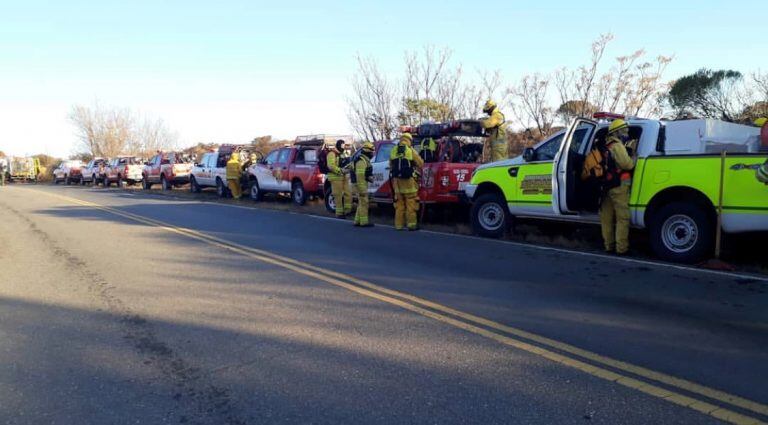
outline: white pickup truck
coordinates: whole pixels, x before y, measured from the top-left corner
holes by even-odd
[[[102,180],[102,176],[106,168],[107,162],[107,158],[98,157],[94,157],[81,171],[82,177],[80,181],[81,185],[86,185],[84,184],[89,183],[95,186]]]
[[[225,197],[228,193],[226,178],[226,164],[230,157],[234,154],[240,155],[242,163],[248,159],[250,145],[221,145],[216,151],[203,154],[201,160],[193,166],[190,172],[190,191],[194,193],[199,193],[204,187],[215,187],[219,197]]]

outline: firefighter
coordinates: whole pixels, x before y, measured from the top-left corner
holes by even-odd
[[[410,231],[418,230],[417,214],[419,207],[418,191],[419,187],[418,181],[419,173],[424,164],[422,158],[411,148],[412,138],[411,133],[403,133],[397,146],[392,149],[390,156],[390,183],[394,198],[395,214],[395,230],[403,230],[407,227]]]
[[[361,153],[354,163],[353,166],[354,171],[350,176],[357,192],[358,202],[354,220],[354,226],[365,227],[372,227],[375,225],[369,222],[369,217],[368,215],[369,207],[368,184],[373,182],[371,159],[374,151],[374,145],[369,142],[364,142],[361,148]]]
[[[626,254],[629,249],[629,229],[630,223],[629,196],[632,180],[632,172],[635,162],[628,150],[634,151],[635,140],[629,140],[629,126],[623,119],[617,119],[611,122],[603,150],[603,156],[605,163],[605,167],[601,181],[603,188],[602,201],[599,212],[604,243],[606,252],[615,252],[620,255]]]
[[[493,100],[489,100],[484,104],[483,112],[487,114],[488,118],[480,121],[488,136],[488,144],[490,148],[490,162],[499,161],[508,158],[508,152],[506,134],[504,126],[505,122],[505,117]]]
[[[237,152],[233,152],[226,164],[226,174],[227,184],[233,198],[236,199],[240,199],[242,195],[241,186],[241,165],[238,154]]]
[[[331,185],[332,194],[335,201],[335,213],[337,218],[341,219],[345,219],[347,215],[351,214],[352,208],[352,197],[347,174],[348,170],[345,163],[344,144],[344,140],[337,140],[335,146],[331,148],[327,155],[327,163],[329,171],[327,178]]]

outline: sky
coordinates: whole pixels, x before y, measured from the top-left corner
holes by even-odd
[[[77,138],[66,116],[74,104],[124,107],[163,120],[178,133],[182,147],[200,142],[246,142],[262,134],[284,139],[311,133],[351,133],[345,107],[357,54],[374,57],[391,77],[402,74],[403,53],[431,45],[451,48],[455,65],[459,63],[471,74],[479,70],[500,70],[507,83],[529,73],[548,73],[560,67],[576,67],[588,61],[590,44],[602,33],[612,32],[615,38],[605,55],[612,58],[644,48],[649,56],[674,55],[666,75],[670,80],[703,67],[735,69],[746,73],[761,69],[768,70],[767,1],[654,1],[609,3],[562,1],[352,1],[162,1],[0,0],[0,151],[16,155],[46,153],[63,157],[75,153]]]

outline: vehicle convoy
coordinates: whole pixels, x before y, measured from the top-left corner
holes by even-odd
[[[104,170],[104,174],[101,176],[104,186],[107,187],[114,182],[118,187],[122,187],[124,183],[132,185],[142,181],[142,177],[143,165],[139,157],[132,156],[119,156],[109,161]]]
[[[480,165],[485,137],[484,131],[479,121],[473,120],[462,120],[445,123],[428,123],[413,127],[403,127],[402,131],[411,133],[413,137],[413,147],[425,160],[420,182],[419,201],[425,204],[458,204],[463,198],[464,190],[474,170]],[[376,149],[372,162],[374,182],[369,185],[369,194],[375,203],[393,203],[390,181],[390,154],[397,141],[381,141],[376,143]],[[423,152],[430,140],[434,140],[435,149],[433,154],[427,155]]]
[[[81,170],[81,177],[80,181],[81,185],[89,183],[95,186],[101,182],[107,165],[107,158],[95,157],[84,166]]]
[[[272,150],[262,160],[251,166],[248,170],[248,174],[251,198],[256,201],[260,201],[266,193],[290,193],[293,202],[303,206],[310,197],[323,197],[325,202],[326,210],[335,211],[335,206],[329,182],[326,181],[326,176],[320,169],[319,161],[321,153],[325,146],[332,145],[338,140],[344,140],[346,145],[351,146],[353,142],[352,136],[324,135],[298,136],[292,146],[287,146]]]
[[[80,182],[82,178],[82,173],[83,163],[78,160],[66,160],[61,162],[53,172],[53,179],[55,184],[62,182],[68,185],[74,182]]]
[[[32,157],[11,157],[7,164],[9,168],[8,173],[9,181],[27,181],[36,182],[41,171],[41,167],[38,158]]]
[[[190,172],[192,168],[192,162],[190,158],[181,152],[159,152],[143,165],[141,179],[144,190],[149,190],[155,184],[160,184],[163,190],[171,190],[173,187],[188,183],[190,178]]]
[[[652,248],[656,255],[664,259],[679,262],[695,262],[710,254],[714,244],[719,206],[722,206],[722,231],[729,233],[768,231],[768,186],[755,180],[755,171],[768,157],[759,144],[759,128],[713,120],[664,121],[634,118],[626,118],[632,139],[638,140],[630,198],[631,223],[635,228],[648,229]],[[600,222],[597,213],[602,192],[598,186],[580,178],[585,158],[597,140],[604,138],[610,121],[621,115],[597,113],[594,120],[576,119],[569,128],[528,149],[521,156],[479,166],[465,190],[473,205],[471,215],[472,227],[477,234],[488,237],[501,237],[515,217],[529,217],[584,222]]]
[[[227,187],[226,172],[226,164],[233,154],[239,155],[241,162],[247,161],[252,151],[252,145],[244,145],[226,144],[220,146],[217,150],[203,154],[199,162],[194,164],[190,172],[190,191],[194,193],[199,193],[204,187],[215,187],[219,197],[226,197],[229,192]],[[253,151],[257,156],[258,159],[262,156],[259,152]]]

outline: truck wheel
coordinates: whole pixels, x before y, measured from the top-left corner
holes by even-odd
[[[324,203],[327,211],[335,214],[336,210],[336,205],[335,198],[333,195],[332,191],[330,187],[325,190],[324,197]]]
[[[661,207],[652,215],[649,225],[651,246],[655,254],[660,258],[668,261],[686,263],[693,263],[703,260],[710,255],[714,245],[715,226],[711,219],[703,208],[691,202],[672,202]]]
[[[152,184],[148,181],[148,177],[147,176],[143,176],[142,183],[143,189],[146,190],[150,190],[152,186]]]
[[[263,198],[263,193],[262,193],[258,184],[258,181],[254,179],[251,183],[250,188],[250,198],[256,202],[260,202]]]
[[[98,182],[96,178],[96,174],[92,175],[91,186],[95,187],[98,186]]]
[[[196,180],[193,175],[190,179],[190,192],[193,193],[200,193],[201,191],[201,187],[197,184]]]
[[[54,177],[53,181],[55,185],[58,185],[60,182],[59,178],[58,180],[54,175]]]
[[[161,178],[161,187],[163,191],[168,191],[172,189],[172,187],[164,175],[162,175]]]
[[[111,184],[109,179],[106,176],[102,178],[102,183],[104,188],[109,188]]]
[[[71,185],[71,181],[67,174],[66,175],[65,173],[64,178],[65,185]]]
[[[504,199],[501,195],[493,193],[489,193],[481,196],[473,203],[471,213],[471,220],[474,233],[482,237],[501,238],[507,230],[509,221],[509,215],[506,203]]]
[[[294,203],[301,206],[305,205],[307,200],[307,196],[303,186],[302,182],[293,182],[292,189],[291,193]]]
[[[217,192],[218,197],[223,198],[227,197],[227,193],[228,193],[226,186],[220,178],[217,178],[216,182],[216,186]]]

